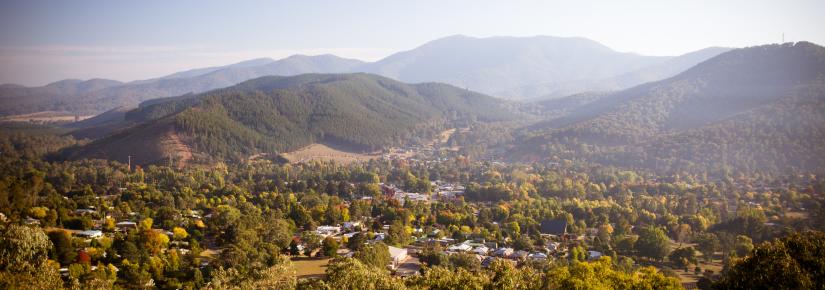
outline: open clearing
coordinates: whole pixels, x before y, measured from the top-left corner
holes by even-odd
[[[160,145],[163,149],[163,152],[168,152],[174,160],[176,168],[182,168],[186,165],[189,160],[191,160],[193,155],[190,147],[181,141],[180,137],[174,129],[170,129],[164,136],[160,141]]]
[[[292,262],[296,270],[296,274],[297,278],[322,278],[325,276],[325,272],[330,260],[332,260],[328,258],[293,258]]]
[[[348,163],[366,161],[378,158],[381,156],[380,152],[366,153],[361,153],[349,152],[335,149],[323,144],[315,143],[295,151],[281,154],[291,163],[297,163],[306,162],[312,160],[335,161],[339,163],[348,164]]]
[[[7,122],[20,122],[43,123],[59,123],[74,122],[77,116],[77,122],[94,116],[90,115],[76,116],[76,115],[64,112],[48,111],[42,111],[28,114],[14,115],[4,117],[0,118],[0,121]]]

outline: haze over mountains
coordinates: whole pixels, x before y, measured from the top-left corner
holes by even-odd
[[[541,97],[559,97],[584,91],[622,89],[645,82],[669,77],[727,49],[715,48],[680,57],[650,56],[617,52],[597,42],[585,38],[540,36],[532,37],[502,37],[476,38],[464,36],[452,36],[433,41],[409,51],[400,52],[378,61],[364,66],[362,70],[409,82],[435,81],[443,82],[500,97],[511,99],[519,99]],[[607,85],[602,80],[623,77]]]
[[[312,56],[298,55],[279,60],[257,59],[226,66],[195,69],[147,80],[124,83],[99,79],[86,81],[66,80],[35,89],[3,84],[0,113],[9,114],[42,111],[66,111],[78,113],[104,113],[92,119],[68,125],[76,138],[96,139],[91,144],[65,152],[69,158],[98,157],[120,159],[131,154],[146,164],[171,158],[242,160],[253,154],[289,151],[318,141],[358,150],[372,150],[417,143],[442,129],[479,124],[498,126],[495,132],[471,132],[475,137],[458,136],[494,149],[513,161],[554,160],[576,160],[668,172],[712,170],[720,172],[823,170],[825,129],[825,49],[815,44],[803,42],[735,49],[709,48],[676,57],[652,57],[614,51],[591,40],[581,38],[537,37],[507,37],[475,38],[453,35],[371,63],[328,55]],[[528,105],[506,102],[501,97],[538,98]],[[492,123],[513,120],[518,121],[504,125]]]
[[[122,83],[107,80],[105,85],[91,86],[87,89],[59,89],[64,81],[37,88],[28,88],[12,85],[3,85],[0,94],[0,115],[22,114],[43,111],[64,111],[80,114],[94,114],[122,106],[134,106],[145,100],[201,92],[230,86],[254,78],[271,75],[289,76],[307,73],[330,73],[369,72],[409,83],[428,82],[442,82],[499,97],[511,99],[554,98],[587,91],[602,91],[623,89],[646,82],[669,77],[728,49],[711,48],[677,57],[645,56],[629,53],[620,53],[589,39],[541,36],[533,37],[501,37],[477,38],[462,36],[452,36],[432,41],[412,50],[397,53],[372,63],[328,55],[311,56],[297,55],[280,60],[256,59],[226,66],[193,69],[153,79]]]
[[[532,133],[519,144],[515,156],[524,160],[557,157],[573,157],[611,164],[655,169],[662,171],[673,170],[710,169],[723,172],[735,169],[743,172],[758,171],[795,171],[822,170],[825,162],[825,147],[821,141],[825,139],[825,48],[808,42],[799,42],[733,50],[710,59],[672,78],[642,85],[612,94],[577,96],[561,101],[548,101],[545,105],[556,110],[558,106],[568,106],[562,116],[531,126]]]

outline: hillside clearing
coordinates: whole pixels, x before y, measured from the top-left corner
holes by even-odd
[[[323,144],[315,143],[298,150],[291,152],[284,153],[281,155],[292,163],[300,163],[313,160],[332,161],[345,164],[367,161],[378,158],[381,156],[380,152],[364,153],[349,152],[335,149]]]

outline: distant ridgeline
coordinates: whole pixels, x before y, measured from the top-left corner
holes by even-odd
[[[407,84],[371,74],[306,74],[292,77],[269,76],[247,81],[234,86],[205,93],[151,101],[125,114],[121,122],[86,120],[89,126],[78,130],[77,134],[110,130],[112,134],[84,146],[65,150],[64,156],[71,159],[86,158],[103,158],[124,161],[130,155],[134,163],[143,164],[165,162],[170,159],[178,159],[243,160],[252,154],[279,152],[296,149],[314,142],[330,143],[362,150],[374,150],[393,145],[401,145],[420,138],[429,138],[447,126],[465,126],[471,122],[515,119],[519,115],[508,108],[513,104],[478,93],[439,83]]]
[[[541,36],[531,37],[500,37],[478,38],[462,36],[451,36],[432,41],[410,50],[396,53],[372,63],[329,55],[296,55],[277,60],[265,58],[250,60],[230,65],[193,69],[151,79],[122,83],[117,81],[100,79],[86,80],[63,80],[39,87],[27,87],[16,85],[0,85],[0,117],[47,111],[84,115],[96,114],[119,107],[132,107],[144,101],[193,93],[202,93],[210,90],[232,86],[248,80],[270,75],[291,76],[308,73],[352,73],[361,72],[377,74],[408,83],[441,82],[505,98],[553,98],[580,92],[624,89],[639,84],[669,77],[729,49],[712,47],[674,57],[648,56],[617,52],[595,41],[582,38]]]
[[[825,48],[811,43],[800,42],[795,44],[769,45],[733,50],[710,59],[672,78],[646,84],[611,94],[573,96],[568,99],[545,101],[546,110],[562,114],[548,121],[532,126],[512,155],[514,160],[542,160],[560,158],[583,159],[609,164],[666,171],[709,170],[724,174],[734,170],[742,172],[779,172],[810,171],[825,172],[825,63]]]

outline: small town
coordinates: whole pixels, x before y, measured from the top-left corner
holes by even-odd
[[[160,290],[693,290],[762,289],[825,290],[825,24],[825,0],[564,1],[426,0],[415,1],[161,0],[1,0],[0,5],[0,290],[58,289],[109,290],[133,289]]]

